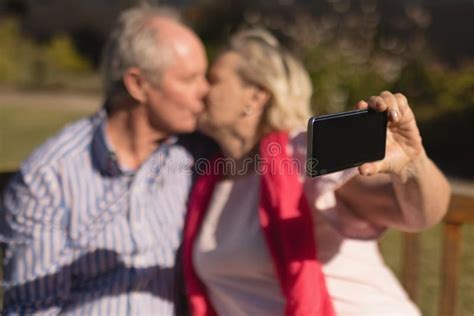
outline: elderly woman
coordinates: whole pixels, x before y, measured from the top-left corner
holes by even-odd
[[[310,114],[311,85],[308,75],[301,64],[281,46],[273,36],[262,30],[246,30],[233,36],[228,47],[219,56],[209,71],[210,90],[205,111],[200,120],[200,130],[218,142],[221,151],[206,168],[196,167],[202,173],[191,194],[184,236],[183,255],[184,273],[190,309],[194,315],[218,314],[223,315],[419,315],[417,308],[410,302],[378,252],[377,239],[388,226],[407,231],[418,231],[436,223],[446,212],[450,191],[447,181],[425,153],[412,111],[403,95],[386,92],[358,103],[357,108],[370,107],[378,111],[387,111],[389,119],[385,160],[313,179],[304,178],[306,136],[303,131]]]

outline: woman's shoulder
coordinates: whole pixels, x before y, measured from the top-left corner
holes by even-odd
[[[294,130],[289,133],[289,139],[288,146],[287,150],[289,155],[298,161],[304,162],[306,161],[307,147],[307,132],[302,129]]]
[[[296,129],[291,131],[289,134],[289,144],[294,147],[300,147],[306,149],[307,139],[307,132],[305,129],[299,128],[301,129]]]

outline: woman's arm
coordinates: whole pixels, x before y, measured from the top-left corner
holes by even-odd
[[[415,118],[406,98],[402,95],[384,92],[379,96],[371,97],[368,102],[360,101],[357,108],[370,107],[378,111],[387,111],[389,118],[385,160],[365,164],[359,167],[360,176],[356,176],[338,189],[335,195],[356,215],[369,221],[377,226],[392,227],[407,231],[420,231],[440,221],[447,211],[450,195],[450,187],[445,177],[425,153]]]
[[[450,194],[450,188],[446,179],[430,159],[424,154],[419,161],[415,161],[406,175],[395,175],[379,174],[371,177],[357,176],[353,178],[336,191],[336,197],[357,216],[366,220],[377,226],[396,228],[400,230],[413,232],[425,229],[439,222],[446,213]]]

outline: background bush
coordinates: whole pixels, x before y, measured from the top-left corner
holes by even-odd
[[[19,20],[13,18],[9,18],[4,20],[0,20],[0,84],[22,87],[39,88],[66,88],[74,85],[75,81],[79,78],[86,76],[93,77],[94,71],[89,61],[77,52],[70,37],[66,34],[60,34],[53,36],[49,42],[39,43],[21,33]]]

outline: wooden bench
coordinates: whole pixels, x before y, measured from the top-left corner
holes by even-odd
[[[7,183],[9,179],[14,173],[14,171],[2,171],[4,172],[0,172],[0,193],[4,191],[3,190]]]
[[[455,314],[461,255],[462,239],[462,229],[464,224],[474,224],[474,197],[466,195],[454,193],[452,196],[448,213],[443,220],[443,243],[441,269],[441,295],[439,301],[439,316],[451,316]],[[420,257],[419,234],[413,233],[405,233],[403,238],[402,255],[402,270],[401,281],[412,300],[418,304],[419,292],[419,275]],[[0,172],[0,192],[2,191],[8,180],[15,172]]]
[[[474,197],[465,194],[453,193],[448,212],[443,221],[443,239],[441,265],[441,284],[439,304],[439,316],[449,316],[456,315],[457,297],[457,291],[459,283],[459,275],[461,258],[462,238],[462,229],[465,224],[474,225]],[[415,303],[419,303],[419,291],[420,285],[418,276],[419,276],[420,257],[419,234],[413,233],[405,233],[403,240],[401,281],[410,297]]]

